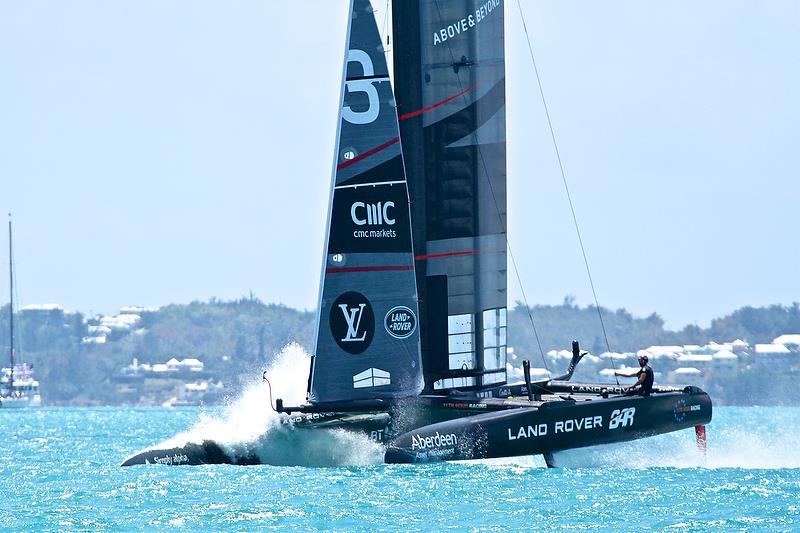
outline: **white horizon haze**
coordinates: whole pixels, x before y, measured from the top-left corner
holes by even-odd
[[[348,1],[310,0],[295,2],[119,2],[44,0],[0,3],[0,210],[12,213],[19,304],[56,303],[83,313],[115,314],[125,305],[152,307],[215,298],[227,300],[249,295],[303,310],[316,308],[338,110]],[[521,1],[600,304],[644,317],[656,311],[671,329],[708,323],[745,305],[789,304],[800,300],[798,199],[800,195],[800,3],[789,0],[649,3],[621,0],[598,2]],[[509,240],[530,304],[559,304],[569,294],[582,306],[593,301],[531,61],[516,0],[505,0],[506,36]],[[509,269],[509,306],[522,297],[514,272]],[[7,234],[2,228],[0,259],[6,265]],[[8,284],[2,284],[0,300],[8,302]]]

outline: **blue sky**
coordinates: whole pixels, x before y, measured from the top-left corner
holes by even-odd
[[[124,304],[148,306],[254,294],[264,301],[311,309],[316,303],[343,54],[347,2],[328,0],[293,2],[186,2],[71,1],[0,2],[0,209],[14,213],[16,262],[21,303],[59,303],[75,311],[113,313]],[[601,304],[645,315],[657,310],[674,329],[693,322],[702,325],[741,306],[800,301],[798,220],[800,160],[800,4],[794,1],[562,2],[521,0]],[[592,300],[527,49],[516,0],[506,0],[508,102],[509,237],[530,303],[558,303],[569,293],[583,306]],[[521,298],[513,276],[509,281],[511,300]]]

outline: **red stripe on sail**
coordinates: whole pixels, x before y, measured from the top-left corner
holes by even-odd
[[[475,89],[478,84],[476,84],[461,92],[437,103],[431,105],[422,109],[398,116],[398,120],[403,120],[411,118],[423,114],[448,103],[457,98]]]
[[[337,165],[337,171],[348,167],[387,148],[392,145],[396,143],[400,140],[398,136],[392,139],[353,158],[354,159],[347,160]]]
[[[337,171],[344,169],[385,149],[400,141],[400,137],[396,137],[384,143],[361,154],[354,158],[343,162],[337,165]],[[444,100],[426,107],[422,109],[398,116],[398,120],[403,120],[423,114],[448,103],[457,98],[475,89],[478,84],[476,84]]]
[[[356,272],[369,272],[392,271],[402,271],[413,270],[414,267],[410,265],[387,265],[385,266],[372,266],[350,267],[331,267],[326,269],[326,273],[335,274],[335,273]]]

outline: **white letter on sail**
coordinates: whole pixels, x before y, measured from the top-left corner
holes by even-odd
[[[369,101],[369,107],[364,111],[354,111],[347,105],[343,106],[342,111],[342,118],[347,121],[353,124],[367,124],[372,122],[377,119],[380,109],[380,102],[377,90],[373,84],[373,80],[367,79],[359,79],[346,82],[348,92],[365,92]],[[357,62],[361,65],[364,77],[374,76],[374,66],[368,54],[361,50],[349,49],[347,62]]]
[[[347,325],[347,332],[345,338],[340,339],[343,342],[360,342],[365,340],[367,332],[364,332],[361,337],[357,337],[359,327],[364,308],[365,308],[366,304],[362,303],[357,306],[359,307],[348,308],[347,304],[340,304],[339,307],[343,312]]]

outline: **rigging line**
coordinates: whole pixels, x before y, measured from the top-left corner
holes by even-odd
[[[23,326],[21,318],[20,309],[19,288],[18,290],[19,283],[18,276],[17,278],[16,258],[14,257],[11,263],[12,275],[14,282],[14,299],[16,310],[16,317],[15,325],[16,335],[14,341],[16,349],[15,356],[19,363],[19,359],[24,352],[22,343],[23,335]],[[12,308],[12,314],[14,311]]]
[[[610,355],[611,350],[606,328],[602,315],[591,272],[586,251],[583,242],[575,210],[569,189],[567,180],[551,119],[537,65],[532,47],[531,41],[521,4],[521,0],[517,0],[518,7],[524,30],[539,90],[559,167],[560,172],[570,208],[576,232],[580,246],[586,270],[604,337],[607,349]],[[619,385],[619,381],[616,375],[616,370],[613,357],[609,357],[614,371],[615,382]]]
[[[386,0],[384,19],[383,28],[387,41],[385,48],[385,52],[388,53],[389,37],[388,23],[389,19],[390,9],[390,0]]]
[[[531,308],[528,302],[515,257],[512,250],[506,227],[504,223],[503,219],[491,180],[480,143],[476,143],[478,153],[484,173],[493,201],[500,224],[505,241],[515,274],[523,299],[528,316],[531,323],[538,348],[546,371],[550,372],[531,310]],[[456,78],[461,92],[460,95],[464,102],[468,103],[466,95],[468,91],[464,89],[460,76],[456,72]],[[449,41],[447,41],[448,50],[450,54],[452,63],[456,63],[452,48]],[[440,9],[438,0],[434,0],[440,20],[443,21],[443,17]],[[474,134],[477,141],[477,129]]]

